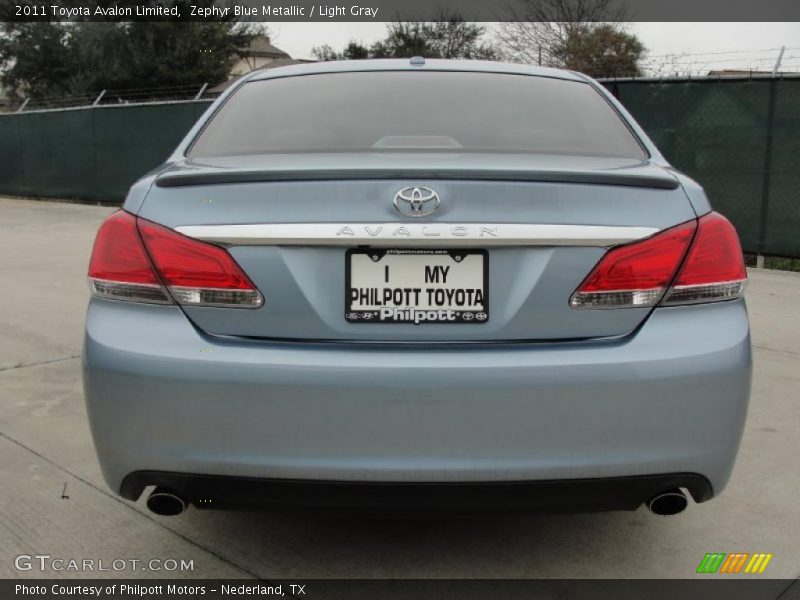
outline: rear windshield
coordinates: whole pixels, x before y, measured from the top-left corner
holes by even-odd
[[[373,71],[306,75],[249,82],[231,96],[201,133],[188,153],[191,157],[202,157],[295,152],[346,152],[417,151],[538,153],[637,158],[645,157],[644,151],[625,124],[600,93],[587,83],[535,76],[464,72]]]

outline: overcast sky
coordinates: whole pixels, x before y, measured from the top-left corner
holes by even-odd
[[[663,55],[681,55],[680,62],[694,73],[716,69],[751,69],[772,70],[780,46],[786,46],[782,70],[800,72],[800,23],[633,23],[628,26],[645,44],[652,61]],[[268,24],[275,45],[297,58],[310,58],[312,47],[327,43],[338,50],[352,39],[370,43],[385,35],[385,23],[307,22],[285,22]],[[698,53],[722,53],[698,55]]]

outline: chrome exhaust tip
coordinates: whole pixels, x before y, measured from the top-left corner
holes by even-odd
[[[678,514],[684,511],[688,505],[688,500],[685,494],[679,489],[668,490],[653,497],[647,504],[648,509],[654,514],[662,516],[670,516]]]
[[[149,510],[156,514],[164,516],[174,516],[183,512],[187,506],[186,502],[179,496],[168,490],[157,487],[148,497],[146,503]]]

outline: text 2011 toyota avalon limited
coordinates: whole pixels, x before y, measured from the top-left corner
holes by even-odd
[[[751,353],[745,301],[746,273],[736,232],[693,181],[672,169],[630,115],[598,83],[572,72],[497,63],[411,60],[312,64],[252,73],[214,103],[165,164],[133,185],[122,210],[109,217],[98,232],[88,272],[92,296],[87,316],[84,359],[85,391],[93,434],[106,482],[126,499],[137,499],[150,485],[149,508],[161,514],[176,514],[189,504],[202,508],[267,505],[414,508],[634,509],[644,503],[659,514],[677,513],[687,505],[686,490],[699,503],[721,492],[729,479],[743,428],[750,389]]]

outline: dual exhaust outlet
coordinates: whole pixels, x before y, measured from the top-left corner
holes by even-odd
[[[149,510],[155,514],[163,516],[175,516],[182,513],[186,509],[188,504],[182,497],[171,491],[157,486],[150,494],[147,499],[146,504]]]
[[[670,516],[678,514],[684,511],[688,505],[688,500],[685,494],[679,489],[675,488],[658,494],[647,502],[647,508],[653,513],[660,516]]]
[[[188,507],[188,502],[177,494],[164,488],[157,487],[149,495],[146,502],[148,509],[153,513],[164,516],[175,516],[181,514]],[[659,493],[646,503],[647,508],[654,514],[662,516],[671,516],[683,512],[688,505],[688,500],[685,494],[679,489],[676,488]]]

